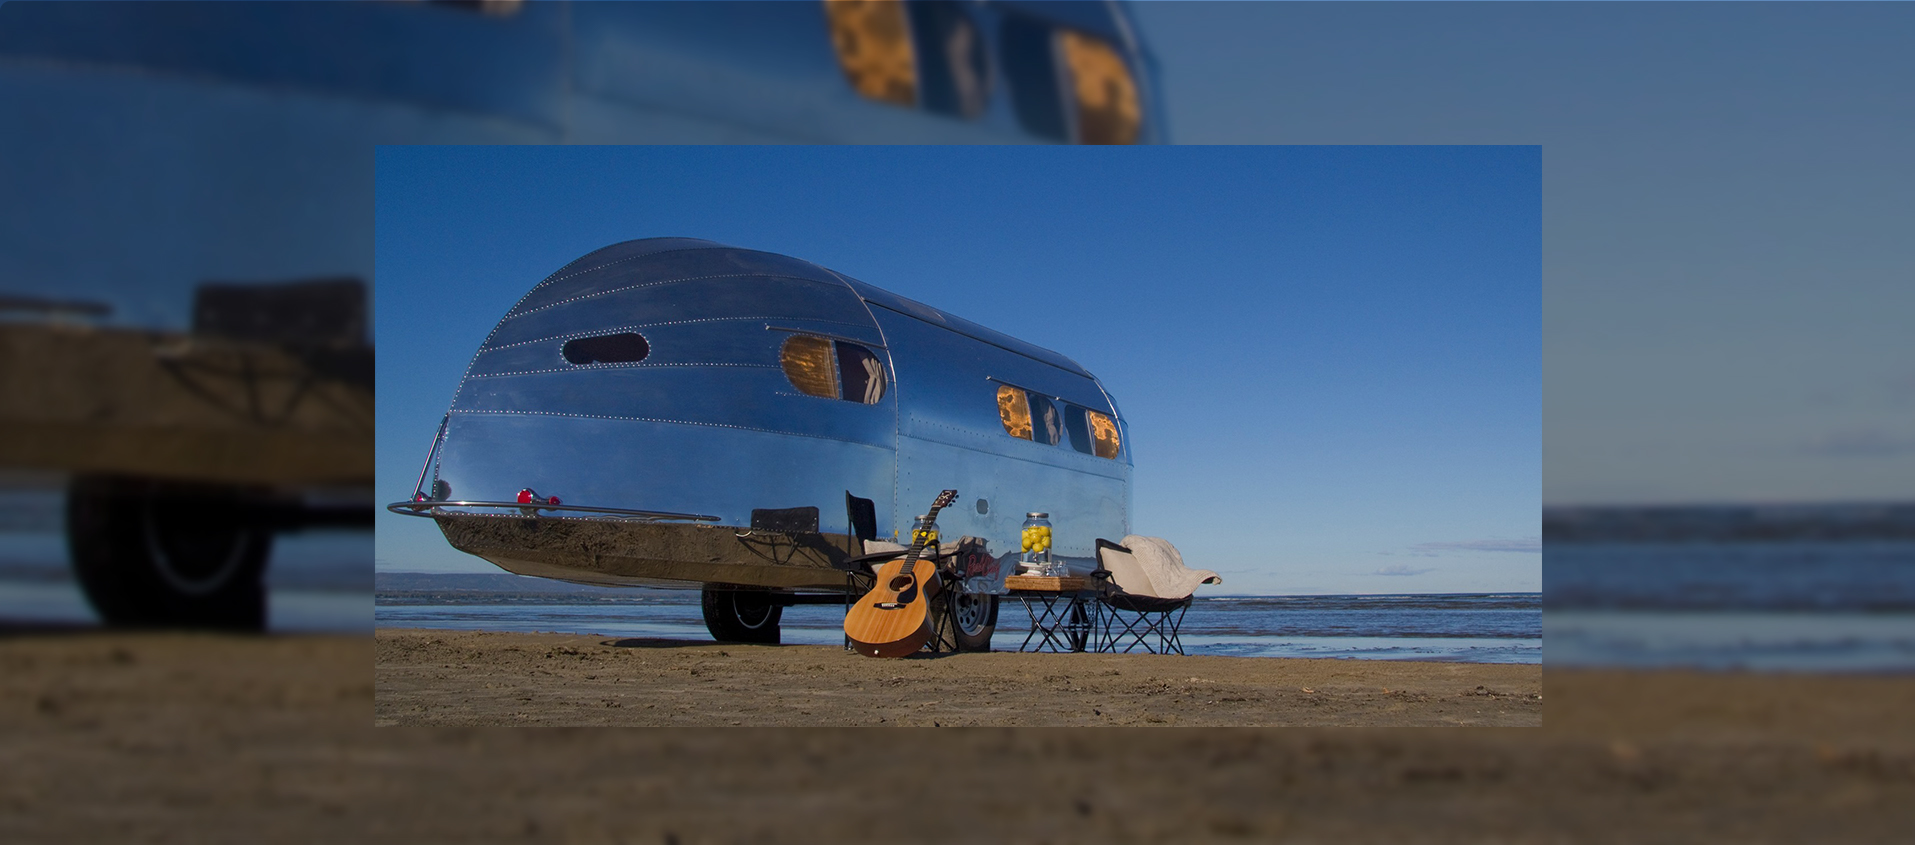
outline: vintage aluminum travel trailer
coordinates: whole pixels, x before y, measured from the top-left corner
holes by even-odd
[[[1095,540],[1129,533],[1131,457],[1124,420],[1098,379],[1068,358],[803,260],[693,239],[657,238],[610,245],[572,262],[532,288],[501,320],[475,354],[432,445],[412,499],[389,507],[434,518],[452,545],[517,573],[585,583],[703,585],[708,626],[719,639],[776,642],[780,607],[805,600],[841,601],[847,587],[846,560],[862,549],[856,538],[898,538],[943,488],[956,488],[962,497],[938,519],[946,542],[966,535],[983,542],[982,565],[957,582],[957,628],[970,647],[987,642],[1008,564],[1017,553],[1026,512],[1050,513],[1056,553],[1082,572],[1094,568]]]

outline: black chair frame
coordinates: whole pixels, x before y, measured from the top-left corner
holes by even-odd
[[[1139,647],[1150,653],[1185,655],[1180,638],[1181,624],[1194,596],[1173,599],[1133,595],[1125,592],[1111,580],[1113,576],[1102,564],[1101,551],[1107,548],[1127,554],[1132,553],[1128,547],[1100,538],[1095,541],[1099,554],[1099,566],[1091,575],[1095,585],[1100,607],[1096,617],[1099,627],[1097,641],[1098,651],[1128,653]]]

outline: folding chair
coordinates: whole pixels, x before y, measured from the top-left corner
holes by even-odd
[[[1128,652],[1140,647],[1151,653],[1184,655],[1179,635],[1182,621],[1200,584],[1222,582],[1215,571],[1188,569],[1175,549],[1164,539],[1127,535],[1122,544],[1099,538],[1096,542],[1099,567],[1092,575],[1098,586],[1099,601],[1097,651]]]

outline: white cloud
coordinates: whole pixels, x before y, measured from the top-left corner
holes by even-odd
[[[1422,556],[1437,556],[1451,552],[1499,552],[1538,553],[1542,552],[1540,536],[1520,539],[1497,539],[1419,543],[1410,548],[1411,553]]]
[[[1435,571],[1434,568],[1415,568],[1399,564],[1389,566],[1376,570],[1372,575],[1389,576],[1415,576]]]
[[[1915,450],[1915,439],[1894,435],[1878,429],[1858,429],[1827,434],[1809,441],[1805,447],[1807,452],[1820,456],[1870,458],[1891,456]]]

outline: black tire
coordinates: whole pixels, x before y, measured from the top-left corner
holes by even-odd
[[[266,595],[262,577],[272,540],[269,527],[259,523],[250,495],[233,487],[110,477],[82,477],[68,487],[67,536],[75,573],[86,597],[105,623],[115,626],[203,628],[257,631],[266,627]]]
[[[760,590],[744,590],[707,584],[702,590],[701,603],[703,617],[709,631],[716,641],[775,645],[781,642],[780,621],[783,609],[771,592]]]
[[[957,592],[952,595],[952,629],[956,635],[956,649],[961,652],[988,652],[997,620],[998,596]]]

